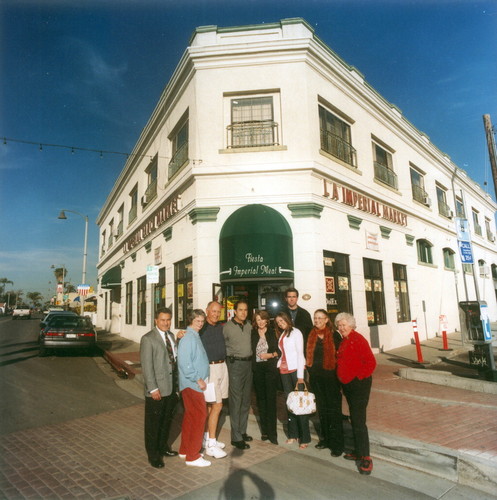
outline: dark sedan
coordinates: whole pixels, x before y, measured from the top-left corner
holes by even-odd
[[[42,332],[55,317],[77,317],[79,316],[75,313],[71,311],[55,310],[51,310],[53,311],[48,312],[40,323],[40,329]]]
[[[39,355],[44,357],[49,349],[84,349],[92,353],[95,347],[97,338],[96,331],[90,319],[88,318],[76,316],[59,316],[53,318],[45,328],[41,331],[39,341]]]

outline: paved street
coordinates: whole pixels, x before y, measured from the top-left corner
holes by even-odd
[[[415,499],[489,499],[497,497],[457,484],[451,480],[412,470],[375,457],[373,474],[368,477],[358,474],[355,464],[311,447],[306,450],[283,444],[285,439],[281,425],[279,429],[280,447],[258,441],[259,433],[254,415],[249,418],[249,432],[255,437],[250,450],[242,452],[227,446],[228,457],[215,461],[209,469],[188,468],[180,458],[166,459],[166,467],[161,470],[152,469],[147,462],[143,444],[143,403],[140,397],[141,385],[137,380],[120,380],[101,357],[59,355],[37,359],[35,342],[38,321],[12,323],[0,317],[1,360],[0,377],[2,388],[9,388],[2,405],[3,434],[0,439],[0,498],[11,499],[159,499],[177,498],[190,499],[333,499],[351,498],[380,500]],[[396,384],[395,380],[388,378],[383,381],[380,371],[377,376],[379,394],[392,391],[387,386]],[[229,417],[224,413],[220,440],[229,443]],[[174,449],[178,449],[181,416],[178,412],[173,431]],[[412,383],[411,390],[419,401],[423,401],[422,384]],[[447,405],[452,405],[454,394],[447,395]],[[401,427],[400,421],[393,419],[390,425]],[[54,392],[44,392],[52,383]],[[372,406],[372,420],[377,405]]]

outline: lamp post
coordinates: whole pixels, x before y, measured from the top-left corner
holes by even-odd
[[[82,217],[85,221],[85,229],[84,244],[83,257],[82,280],[82,285],[86,284],[86,273],[87,251],[88,225],[88,217],[78,212],[70,210],[65,209],[60,212],[58,219],[66,220],[67,218],[64,212],[68,212],[76,214]],[[84,298],[80,293],[81,307],[81,316],[85,315],[84,314]]]

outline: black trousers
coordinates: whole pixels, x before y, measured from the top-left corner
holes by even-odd
[[[370,456],[370,447],[368,431],[366,423],[366,412],[372,384],[372,376],[361,380],[354,378],[349,384],[343,384],[343,391],[348,403],[355,446],[355,454],[359,457]]]
[[[170,429],[178,399],[177,393],[173,392],[170,396],[163,397],[158,402],[151,397],[145,397],[145,446],[149,461],[161,459],[165,451],[169,449],[168,441]]]
[[[343,452],[344,448],[344,440],[342,416],[342,398],[341,387],[337,377],[335,370],[309,370],[310,382],[311,389],[316,398],[316,403],[321,429],[321,440],[334,452]]]
[[[276,402],[279,379],[279,371],[275,363],[270,362],[259,362],[255,364],[253,372],[253,378],[260,421],[261,433],[267,435],[272,440],[277,440],[277,407]]]

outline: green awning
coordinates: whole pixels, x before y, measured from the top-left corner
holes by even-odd
[[[101,279],[101,288],[115,288],[121,286],[121,266],[117,266],[113,267],[106,271],[103,275]]]
[[[294,276],[293,257],[293,241],[291,229],[285,218],[277,211],[269,207],[258,204],[253,204],[241,208],[234,212],[224,223],[220,236],[220,282],[283,279],[292,280]]]

